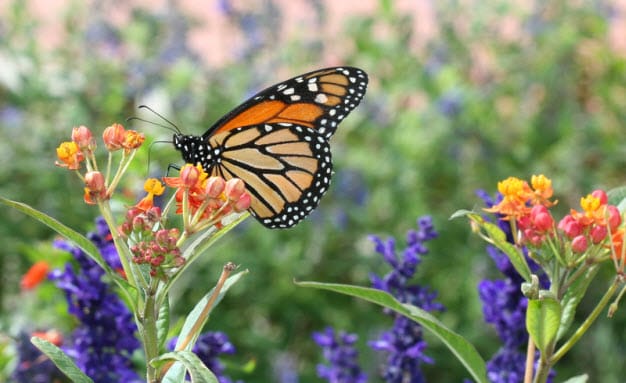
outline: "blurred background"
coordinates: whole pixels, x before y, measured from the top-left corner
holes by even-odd
[[[215,282],[224,263],[231,260],[251,272],[231,290],[209,321],[208,329],[227,332],[238,353],[226,358],[228,374],[248,382],[279,381],[280,374],[291,370],[299,382],[319,382],[314,367],[322,358],[310,334],[329,325],[358,334],[362,362],[375,357],[365,343],[391,324],[391,319],[369,304],[329,293],[294,287],[293,279],[370,285],[369,273],[385,274],[389,268],[375,252],[367,235],[395,236],[401,249],[406,231],[415,228],[418,216],[432,215],[439,238],[429,243],[431,252],[420,266],[418,281],[433,287],[448,310],[437,317],[473,342],[486,360],[500,347],[494,330],[483,322],[476,286],[481,279],[498,276],[493,263],[465,220],[447,220],[456,209],[481,207],[476,190],[496,191],[496,182],[512,175],[525,179],[540,172],[553,179],[561,214],[578,207],[579,198],[597,188],[609,189],[623,185],[626,157],[626,0],[483,1],[475,0],[405,1],[380,0],[338,1],[323,0],[203,1],[23,1],[1,0],[0,5],[0,195],[28,203],[83,233],[92,229],[97,209],[83,204],[81,182],[71,174],[54,166],[56,146],[69,138],[72,126],[85,124],[98,134],[107,126],[135,115],[158,122],[158,117],[136,109],[146,103],[189,134],[202,134],[214,121],[260,89],[295,75],[326,66],[351,65],[364,69],[371,78],[363,104],[345,120],[331,141],[335,168],[333,184],[315,214],[292,230],[270,231],[250,219],[218,243],[183,279],[172,297],[173,318],[182,317]],[[20,292],[20,277],[36,259],[46,259],[55,267],[62,267],[69,257],[51,247],[52,231],[9,208],[0,207],[0,333],[8,334],[52,327],[69,332],[73,325],[61,293],[50,283],[32,292]],[[626,355],[626,316],[622,309],[611,321],[603,317],[557,367],[558,382],[585,371],[597,382],[622,382]],[[126,203],[131,205],[141,193],[145,176],[163,176],[169,164],[182,162],[170,144],[155,144],[140,151],[124,184]],[[444,345],[427,335],[428,354],[436,364],[423,366],[428,382],[459,382],[468,375]],[[171,132],[154,125],[133,122],[125,126],[145,133],[148,142],[171,139]],[[605,289],[612,270],[609,266],[580,308],[584,318]],[[5,375],[11,364],[9,347],[3,343],[0,367]],[[369,363],[368,372],[376,382],[376,363]],[[252,360],[257,364],[251,372],[242,367]]]

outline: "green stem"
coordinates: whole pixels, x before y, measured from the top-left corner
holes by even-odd
[[[151,365],[150,361],[159,356],[158,343],[158,332],[156,322],[158,318],[158,311],[155,304],[155,298],[158,285],[158,278],[152,278],[148,290],[146,293],[146,302],[142,320],[141,335],[145,353],[147,365],[147,382],[151,383],[158,382],[157,370]]]
[[[533,372],[534,358],[536,348],[534,343],[530,337],[528,339],[527,349],[526,362],[525,368],[524,383],[532,383]]]
[[[568,341],[561,346],[559,350],[554,354],[550,360],[550,365],[553,365],[559,361],[577,342],[586,332],[595,320],[604,309],[619,286],[620,282],[618,277],[616,277],[611,285],[594,309],[583,323],[579,327]]]
[[[538,367],[537,365],[537,370],[533,383],[544,383],[546,382],[550,372],[551,366],[551,364],[547,362],[546,361],[542,356],[539,360]]]
[[[125,274],[128,281],[132,286],[137,287],[137,283],[132,272],[129,262],[130,256],[130,251],[118,232],[108,201],[103,202],[98,204],[102,215],[106,222],[109,228],[122,265]]]

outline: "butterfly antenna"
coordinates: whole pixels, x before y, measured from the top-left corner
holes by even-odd
[[[134,121],[140,121],[166,129],[178,134],[181,134],[179,130],[175,129],[170,126],[161,124],[156,122],[144,119],[139,117],[134,116],[126,119],[127,122]]]
[[[149,145],[148,149],[148,153],[147,160],[148,164],[146,174],[146,178],[150,177],[150,165],[151,151],[154,144],[161,143],[165,143],[172,144],[172,141],[160,140],[156,140],[158,141],[154,141]],[[169,171],[169,165],[168,167],[168,173]]]
[[[182,133],[176,125],[168,119],[166,118],[162,115],[154,110],[150,107],[146,105],[140,105],[139,108],[143,108],[148,110],[170,125],[178,134],[182,134]],[[158,125],[161,126],[163,125]]]

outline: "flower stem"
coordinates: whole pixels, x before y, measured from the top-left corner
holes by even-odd
[[[158,318],[158,314],[155,302],[156,291],[158,286],[158,278],[152,278],[147,292],[146,290],[146,301],[145,308],[142,319],[141,330],[141,336],[144,347],[147,365],[147,380],[149,383],[158,382],[157,371],[149,362],[158,356],[158,333],[156,323]]]
[[[193,339],[197,339],[199,333],[206,322],[209,313],[219,295],[224,284],[230,275],[235,269],[236,265],[230,262],[224,265],[221,275],[213,291],[213,293],[187,335],[176,349],[177,352],[185,349]],[[161,372],[163,377],[169,369],[174,364],[171,362],[164,365]]]
[[[123,270],[128,281],[132,286],[137,287],[137,283],[132,272],[129,262],[130,256],[130,251],[122,239],[119,233],[112,214],[108,200],[98,204],[100,211],[108,226],[122,265]]]
[[[532,383],[535,348],[535,344],[529,336],[528,341],[527,348],[526,363],[525,368],[524,383]]]
[[[577,342],[586,332],[608,303],[620,284],[619,277],[616,277],[611,285],[594,309],[583,323],[579,327],[568,341],[560,347],[560,349],[555,352],[550,360],[550,364],[553,365],[559,361]]]

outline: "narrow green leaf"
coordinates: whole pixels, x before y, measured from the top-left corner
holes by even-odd
[[[195,322],[196,322],[211,296],[214,290],[212,288],[195,306],[187,316],[179,334],[176,346],[177,349],[190,333]],[[247,269],[228,278],[224,284],[211,310],[212,311],[222,299],[226,292],[243,276],[248,273]],[[184,374],[184,370],[181,364],[175,363],[168,371],[164,379],[168,382],[180,382]],[[185,350],[189,351],[195,343],[199,334],[193,334],[192,340],[187,346]],[[204,327],[204,322],[200,328]]]
[[[559,329],[561,318],[561,307],[558,301],[552,298],[545,298],[541,299],[532,299],[528,301],[526,320],[526,324],[527,330],[531,338],[541,352],[545,353],[548,347],[554,342]]]
[[[487,383],[485,363],[473,345],[459,335],[449,329],[437,319],[427,312],[417,307],[411,305],[403,304],[387,293],[383,291],[375,289],[349,285],[321,283],[317,282],[296,282],[297,286],[310,287],[332,291],[360,298],[390,309],[415,321],[431,332],[442,341],[461,362],[476,382],[483,383]]]
[[[158,345],[159,349],[162,348],[168,335],[170,319],[170,310],[169,301],[166,296],[163,302],[159,308],[158,318],[156,322],[158,338]]]
[[[211,296],[212,296],[214,289],[211,289],[195,306],[186,318],[180,333],[179,336],[176,347],[178,347],[188,335]],[[247,274],[249,270],[245,270],[229,277],[225,282],[213,306],[211,308],[211,312],[217,306],[227,292],[235,283],[239,281],[241,277]],[[200,334],[194,334],[194,341],[189,343],[186,349],[190,350],[193,346],[197,337]]]
[[[581,375],[570,378],[563,382],[564,383],[587,383],[589,378],[590,377],[586,374],[582,374],[584,375]]]
[[[618,207],[619,211],[623,213],[626,209],[626,186],[616,188],[612,189],[607,192],[608,200],[608,204],[614,205]]]
[[[600,267],[594,266],[589,269],[583,276],[579,278],[569,287],[565,293],[561,304],[563,308],[561,318],[561,322],[557,336],[557,339],[561,339],[570,327],[573,322],[578,304],[579,304],[591,282],[595,277]]]
[[[150,362],[156,369],[169,361],[176,361],[181,363],[189,374],[193,383],[218,383],[216,376],[209,370],[195,354],[189,351],[174,351],[162,355]],[[163,380],[168,382],[171,380]],[[181,379],[177,382],[183,381]]]
[[[23,203],[10,200],[0,196],[0,202],[34,218],[57,232],[57,233],[71,241],[75,244],[100,266],[112,275],[114,274],[102,257],[98,249],[91,241],[81,234],[63,224],[54,218]]]
[[[505,253],[516,270],[526,282],[531,282],[531,271],[521,250],[514,246],[514,245],[507,241],[505,233],[495,224],[485,221],[481,226],[490,238],[494,241],[494,245],[499,249]]]
[[[476,212],[469,210],[465,209],[461,209],[459,210],[458,210],[451,215],[449,219],[450,220],[456,219],[462,217],[470,216],[470,218],[477,215]]]
[[[59,348],[46,340],[36,337],[32,337],[31,342],[42,352],[47,355],[54,364],[74,383],[93,383],[93,380],[83,373],[77,366],[72,359]]]

